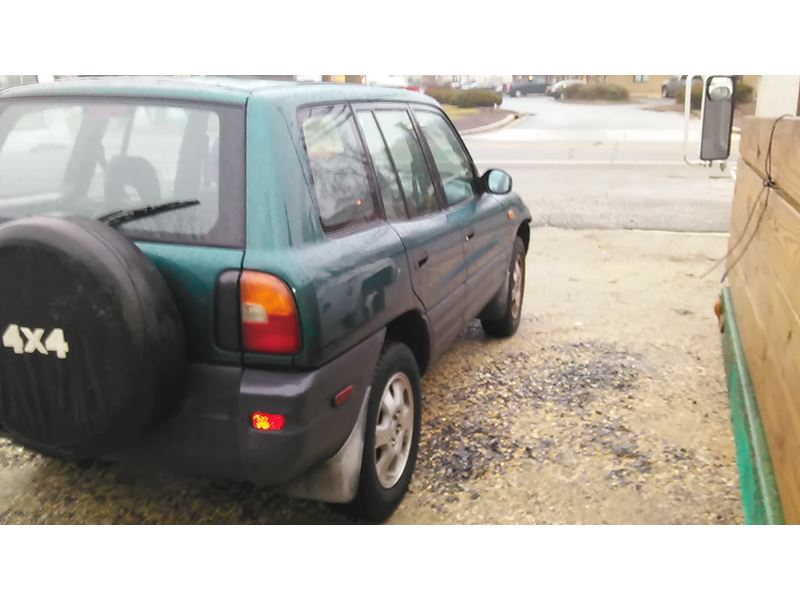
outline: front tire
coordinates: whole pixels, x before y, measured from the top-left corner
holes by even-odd
[[[517,237],[515,240],[508,277],[508,294],[505,313],[498,319],[482,319],[481,324],[485,333],[492,337],[512,337],[518,328],[521,320],[522,305],[524,297],[525,273],[525,246],[521,238]]]
[[[390,517],[406,494],[416,462],[420,430],[421,398],[420,376],[416,359],[407,345],[389,341],[384,347],[375,370],[370,392],[358,494],[350,506],[353,515],[373,522],[382,522]]]

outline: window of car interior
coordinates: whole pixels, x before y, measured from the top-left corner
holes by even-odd
[[[406,208],[405,200],[394,165],[374,115],[371,110],[356,110],[357,118],[363,134],[368,151],[371,157],[383,203],[385,214],[388,220],[404,220],[408,218],[408,212]]]
[[[414,113],[423,135],[427,143],[440,178],[443,191],[448,206],[452,206],[474,197],[477,190],[474,171],[470,160],[453,128],[441,114],[430,110],[416,109]]]
[[[426,160],[409,113],[404,109],[381,109],[374,110],[375,116],[396,170],[405,199],[409,218],[415,218],[439,211],[438,198]]]
[[[352,110],[345,104],[306,108],[299,111],[303,141],[308,160],[313,188],[322,225],[328,230],[337,230],[367,222],[377,217],[375,200],[369,174],[369,162],[358,132]]]

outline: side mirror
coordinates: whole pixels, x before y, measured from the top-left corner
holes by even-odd
[[[706,79],[704,89],[704,96],[702,104],[702,117],[700,155],[701,160],[707,161],[728,159],[730,152],[730,146],[732,129],[735,82],[732,76],[711,76]]]
[[[512,179],[510,175],[504,171],[499,169],[491,169],[486,171],[481,178],[484,188],[489,192],[493,194],[506,194],[510,192],[512,188]]]

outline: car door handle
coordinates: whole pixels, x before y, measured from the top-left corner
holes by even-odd
[[[429,255],[427,252],[423,252],[419,254],[418,254],[416,258],[417,264],[419,268],[423,268],[427,263],[429,259]]]
[[[472,240],[474,237],[476,232],[475,229],[469,229],[466,233],[465,239],[468,241]]]

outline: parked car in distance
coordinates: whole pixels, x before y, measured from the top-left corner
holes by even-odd
[[[662,98],[675,98],[679,88],[684,87],[686,83],[686,75],[679,76],[674,76],[667,79],[662,82],[661,91]]]
[[[520,324],[531,216],[505,172],[493,168],[480,175],[463,141],[435,99],[415,92],[367,86],[198,78],[150,78],[130,77],[19,86],[0,94],[0,434],[38,451],[65,459],[104,458],[277,487],[288,494],[342,505],[362,518],[380,522],[388,518],[406,493],[418,453],[422,403],[420,379],[474,318],[490,337],[512,337]]]
[[[662,98],[674,98],[677,96],[679,89],[685,88],[687,75],[683,75],[679,76],[674,76],[662,82],[661,92]],[[701,76],[697,75],[693,77],[693,85],[702,84],[703,80]]]
[[[457,89],[466,90],[473,90],[477,89],[482,90],[497,91],[498,86],[486,83],[479,82],[473,81],[468,81],[470,82],[465,82],[459,85]]]
[[[565,89],[576,85],[584,85],[585,81],[573,79],[557,81],[546,88],[546,94],[555,98],[556,99],[561,99]]]
[[[504,90],[509,96],[518,97],[536,93],[545,93],[547,86],[545,78],[541,77],[534,77],[534,79],[513,81],[505,86]]]

